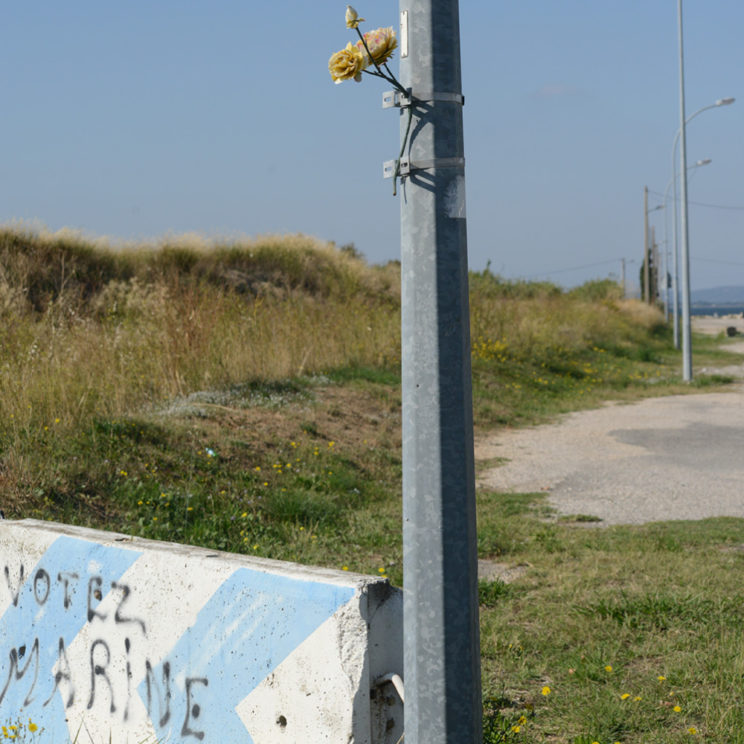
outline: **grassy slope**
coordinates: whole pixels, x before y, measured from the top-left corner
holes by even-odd
[[[211,248],[179,245],[114,252],[73,238],[0,234],[0,458],[0,494],[7,516],[55,519],[222,549],[387,575],[398,584],[402,578],[400,531],[400,419],[397,267],[369,267],[349,253],[301,237]],[[483,664],[487,741],[625,742],[686,740],[700,731],[706,741],[740,741],[740,689],[725,687],[744,665],[735,631],[741,611],[735,580],[744,530],[739,520],[594,530],[548,521],[539,496],[479,493],[479,554],[513,564],[529,564],[525,577],[508,586],[496,582],[482,586]],[[610,286],[594,283],[568,296],[550,285],[508,283],[486,272],[471,277],[475,417],[478,429],[535,422],[604,400],[686,391],[677,378],[679,361],[657,316],[636,304],[617,301]],[[702,339],[696,345],[696,360],[725,363],[730,358]],[[699,378],[696,385],[723,381]]]

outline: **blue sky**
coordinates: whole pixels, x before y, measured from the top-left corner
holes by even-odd
[[[385,83],[372,78],[333,86],[327,71],[328,56],[354,38],[344,25],[345,2],[272,0],[151,1],[32,0],[3,7],[0,53],[1,137],[0,223],[22,220],[55,230],[65,226],[116,239],[140,239],[185,232],[224,236],[303,232],[342,244],[352,242],[374,263],[399,257],[399,202],[382,175],[382,162],[398,154],[397,112],[380,108]],[[643,186],[651,189],[650,206],[658,204],[671,176],[671,145],[678,126],[676,0],[462,0],[461,17],[469,256],[472,269],[491,268],[506,277],[549,278],[567,286],[620,272],[622,258],[628,259],[628,277],[637,277],[643,242]],[[692,288],[744,283],[744,94],[741,89],[744,67],[744,4],[731,0],[685,0],[687,115],[725,96],[738,97],[736,104],[702,113],[688,128],[688,160],[713,159],[690,180],[690,235]],[[391,0],[356,0],[369,28],[398,24],[398,3]],[[660,243],[665,238],[664,210],[650,215]]]

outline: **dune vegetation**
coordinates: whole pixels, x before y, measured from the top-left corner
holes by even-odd
[[[153,244],[114,246],[70,233],[47,234],[8,228],[0,232],[0,505],[7,518],[41,518],[232,551],[383,575],[402,582],[400,523],[400,273],[398,263],[370,266],[351,245],[340,247],[301,235],[226,241],[172,238]],[[704,582],[730,593],[725,573],[700,575],[697,560],[714,567],[739,559],[719,547],[744,541],[744,530],[737,520],[681,531],[673,527],[592,530],[555,521],[538,495],[479,494],[479,555],[532,566],[526,578],[508,586],[496,581],[481,585],[486,741],[625,742],[690,740],[691,731],[742,730],[742,705],[715,699],[731,665],[707,671],[698,664],[694,634],[683,624],[713,628],[710,643],[721,643],[741,611],[738,603],[703,602]],[[679,359],[660,311],[623,298],[616,283],[602,279],[567,292],[552,284],[507,281],[487,270],[470,274],[474,410],[477,431],[542,422],[562,412],[619,399],[690,391],[679,380]],[[664,707],[649,705],[665,676]],[[626,574],[616,569],[632,555],[640,568]],[[665,560],[680,577],[670,583],[660,568]],[[696,386],[726,383],[724,378],[696,377]],[[609,566],[614,589],[611,593],[598,566]],[[700,351],[712,360],[726,357],[711,345]],[[704,702],[691,691],[698,683],[710,696]],[[565,602],[572,622],[559,621]],[[738,734],[705,741],[739,741]]]

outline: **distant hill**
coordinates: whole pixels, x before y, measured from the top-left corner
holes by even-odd
[[[691,303],[694,305],[728,305],[726,304],[739,305],[744,304],[744,286],[725,286],[712,288],[695,290],[691,291]]]

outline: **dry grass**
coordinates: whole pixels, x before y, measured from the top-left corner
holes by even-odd
[[[54,489],[67,493],[72,486],[58,487],[61,451],[81,446],[71,442],[94,431],[99,422],[166,409],[170,403],[201,391],[218,391],[248,384],[271,384],[300,377],[364,368],[398,375],[400,355],[400,266],[370,266],[352,250],[299,235],[208,243],[191,236],[117,247],[70,233],[44,234],[0,229],[0,491],[19,494]],[[593,284],[588,292],[567,294],[553,285],[506,282],[487,271],[471,275],[473,359],[476,379],[476,412],[482,426],[520,418],[528,408],[533,419],[555,411],[554,399],[585,397],[609,377],[628,376],[608,369],[589,374],[585,354],[594,346],[626,350],[645,344],[662,319],[633,303],[617,303],[611,286]],[[546,370],[557,360],[562,364],[548,382]]]
[[[114,416],[197,390],[224,387],[248,380],[276,380],[350,364],[377,365],[393,362],[399,356],[396,289],[389,270],[375,269],[327,244],[300,237],[270,238],[250,244],[209,247],[187,243],[113,250],[70,239],[68,235],[39,237],[10,232],[0,235],[0,315],[1,327],[0,405],[3,427],[79,426],[92,416]]]

